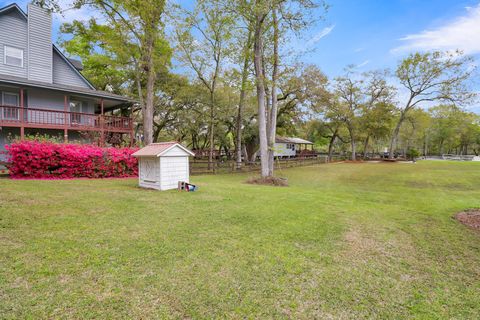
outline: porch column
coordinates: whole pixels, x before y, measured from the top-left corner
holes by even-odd
[[[130,109],[130,147],[133,147],[134,143],[134,136],[135,138],[134,129],[134,113],[133,106],[131,106]]]
[[[104,124],[104,102],[103,97],[100,102],[101,113],[100,120],[100,130],[101,134],[100,139],[100,146],[104,147],[103,146],[105,145],[105,141]]]
[[[64,95],[64,143],[68,143],[68,96],[66,95]]]
[[[24,130],[24,125],[25,121],[24,112],[24,89],[22,88],[20,88],[20,132],[21,140],[24,140],[24,135],[25,137]]]

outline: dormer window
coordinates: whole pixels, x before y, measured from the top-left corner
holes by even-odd
[[[19,49],[14,47],[4,46],[4,64],[13,66],[22,67],[23,67],[24,53],[23,49]]]

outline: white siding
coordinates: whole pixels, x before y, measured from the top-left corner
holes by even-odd
[[[139,184],[141,187],[148,188],[161,189],[160,178],[160,169],[159,167],[160,163],[158,158],[154,157],[143,157],[139,159]]]
[[[91,88],[81,76],[60,56],[57,52],[53,51],[53,83],[74,86],[79,87],[86,88],[90,89]]]
[[[162,157],[179,156],[186,156],[188,157],[190,155],[177,145],[175,146],[166,152],[162,154]]]
[[[292,157],[296,155],[296,150],[295,152],[296,146],[297,145],[293,144],[294,148],[292,151],[292,148],[287,148],[287,143],[275,143],[274,152],[274,156],[283,157]],[[288,145],[293,145],[289,143]]]
[[[161,186],[161,190],[174,189],[178,187],[178,182],[181,181],[189,182],[189,166],[188,157],[182,156],[176,157],[160,157],[160,168]]]
[[[169,150],[158,157],[150,156],[143,156],[139,157],[139,186],[147,188],[152,188],[162,190],[177,189],[179,181],[189,182],[189,153],[177,145],[175,145]],[[151,169],[155,166],[155,170]]]
[[[29,4],[28,7],[28,58],[29,62],[28,71],[28,79],[31,80],[52,83],[52,66],[53,62],[52,51],[52,18],[49,12],[35,5]]]
[[[2,14],[0,17],[0,74],[2,74],[19,77],[27,78],[28,59],[27,44],[27,23],[24,17],[16,11],[13,11],[6,14]],[[6,65],[4,59],[4,45],[15,47],[24,51],[24,62],[23,67],[21,67]]]

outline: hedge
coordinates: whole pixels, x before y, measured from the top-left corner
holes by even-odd
[[[6,146],[7,152],[7,167],[12,178],[20,179],[24,178],[47,179],[94,178],[129,177],[138,176],[138,164],[136,159],[131,154],[137,150],[136,148],[103,148],[91,145],[69,144],[59,144],[50,142],[24,141],[10,144]]]

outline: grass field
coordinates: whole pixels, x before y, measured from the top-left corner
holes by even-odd
[[[468,229],[451,218],[454,213],[467,208],[480,207],[480,163],[420,162],[416,164],[333,164],[284,170],[277,175],[288,177],[290,186],[285,188],[246,185],[246,175],[195,176],[191,179],[200,186],[199,192],[189,193],[147,191],[136,188],[136,179],[108,180],[36,181],[0,180],[0,318],[94,318],[98,319],[139,318],[292,318],[299,319],[328,318],[439,318],[480,319],[480,233]]]

